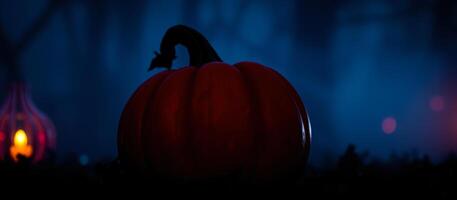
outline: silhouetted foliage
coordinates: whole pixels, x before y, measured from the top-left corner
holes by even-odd
[[[427,155],[413,159],[409,156],[392,157],[386,161],[374,160],[367,162],[365,156],[357,152],[355,145],[349,145],[347,149],[341,156],[338,162],[334,167],[327,169],[319,169],[308,165],[306,176],[294,183],[270,186],[279,189],[285,189],[298,192],[304,192],[310,196],[350,196],[373,197],[396,195],[442,197],[450,197],[455,193],[449,181],[456,178],[457,166],[457,154],[451,154],[440,163],[432,163]],[[35,183],[43,185],[83,185],[102,186],[106,185],[121,186],[133,186],[137,185],[152,186],[153,190],[169,189],[183,187],[188,189],[197,187],[214,188],[218,191],[250,188],[251,191],[253,185],[235,185],[231,182],[199,182],[198,184],[174,183],[155,177],[148,177],[143,175],[126,173],[118,159],[110,161],[102,161],[85,166],[80,163],[79,158],[76,154],[68,154],[61,163],[57,163],[53,160],[44,161],[33,165],[24,157],[17,163],[6,161],[0,162],[0,178],[3,183],[13,183],[26,182],[31,184]]]

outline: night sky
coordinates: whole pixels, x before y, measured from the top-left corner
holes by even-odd
[[[57,147],[59,156],[74,152],[86,160],[108,159],[116,157],[116,140],[119,117],[128,98],[144,80],[165,69],[157,69],[147,72],[154,51],[159,50],[160,41],[167,28],[177,24],[184,24],[195,28],[205,35],[225,62],[232,64],[242,61],[255,61],[274,68],[290,81],[299,93],[309,113],[313,134],[311,153],[311,163],[318,165],[333,161],[350,144],[356,144],[358,151],[367,152],[371,157],[385,159],[394,154],[430,155],[436,161],[457,148],[457,22],[457,2],[450,0],[391,1],[387,0],[367,1],[358,0],[346,1],[261,0],[253,1],[227,0],[220,1],[204,0],[111,1],[67,0],[58,6],[37,36],[29,43],[20,58],[20,65],[31,90],[36,105],[54,121],[57,129]],[[47,6],[48,1],[22,0],[0,0],[0,22],[11,42],[16,43]],[[8,66],[1,64],[0,69],[0,96],[2,101],[7,92]],[[187,65],[188,59],[185,49],[180,47],[174,69]]]

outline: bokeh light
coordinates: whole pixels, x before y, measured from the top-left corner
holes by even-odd
[[[83,154],[81,156],[80,154],[79,161],[82,166],[84,166],[88,165],[89,161],[89,157],[87,155]]]
[[[382,128],[384,133],[386,134],[390,134],[394,133],[397,127],[397,122],[395,118],[393,117],[388,117],[384,119],[382,123]]]
[[[448,128],[449,126],[449,130],[455,134],[457,134],[457,115],[453,114],[455,115],[449,117],[448,122],[449,120],[448,124],[449,122]]]
[[[431,99],[429,103],[429,106],[432,111],[439,112],[443,110],[445,106],[444,98],[441,96],[435,96],[432,98]]]
[[[5,135],[1,130],[0,132],[0,142],[3,142],[5,139]]]

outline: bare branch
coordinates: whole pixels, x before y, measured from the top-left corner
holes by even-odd
[[[3,26],[0,25],[0,63],[3,63],[8,65],[12,63],[11,58],[12,60],[14,56],[13,53],[13,46],[11,42],[8,39],[6,32],[3,27]]]
[[[57,7],[62,3],[60,0],[50,0],[48,4],[43,12],[34,22],[31,26],[23,35],[19,41],[15,49],[15,53],[18,58],[20,54],[21,54],[24,50],[36,37],[39,32],[43,30],[43,29],[49,21],[51,17],[55,12]]]

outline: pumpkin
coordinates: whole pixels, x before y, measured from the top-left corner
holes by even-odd
[[[118,140],[119,160],[129,169],[167,178],[188,180],[227,177],[249,182],[281,180],[287,177],[295,177],[303,171],[308,157],[311,136],[308,116],[298,94],[287,80],[271,68],[252,62],[242,62],[232,65],[223,63],[215,51],[204,37],[194,29],[178,24],[167,31],[161,43],[160,51],[153,60],[150,69],[157,67],[165,67],[169,69],[159,73],[144,82],[136,91],[127,103],[121,116],[118,132]],[[172,60],[176,57],[174,47],[179,44],[187,47],[190,60],[190,66],[175,69],[171,69]]]

